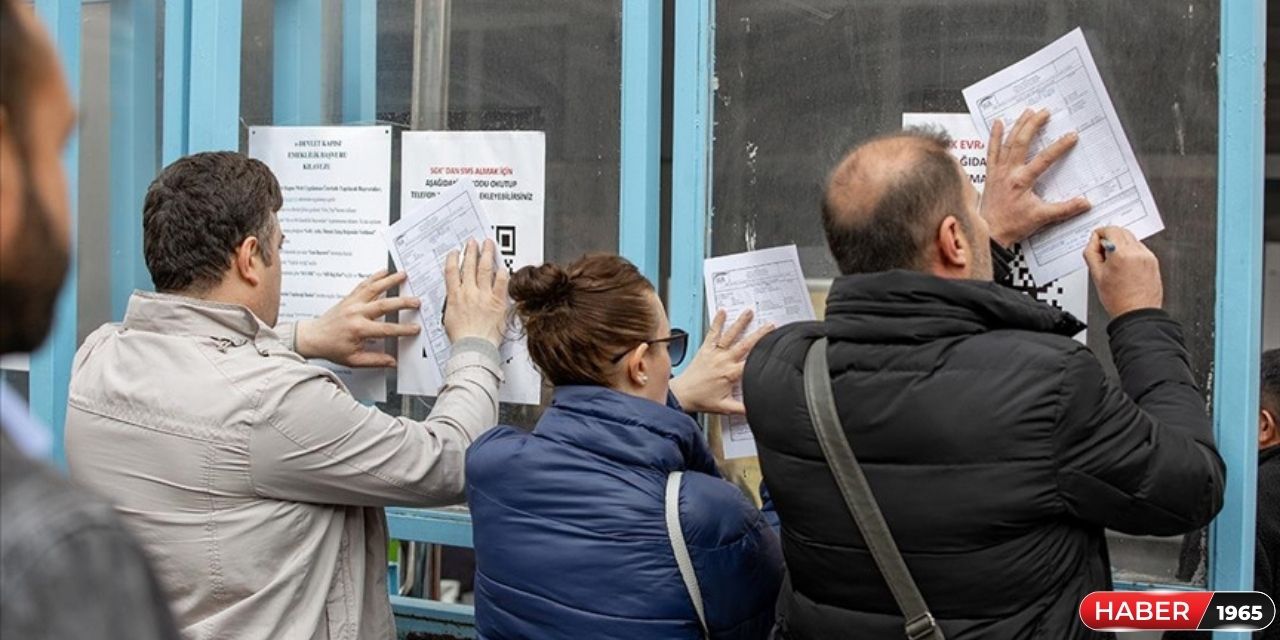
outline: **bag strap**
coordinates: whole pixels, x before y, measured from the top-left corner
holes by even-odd
[[[930,612],[899,551],[863,472],[847,440],[836,409],[827,356],[828,340],[824,337],[815,342],[808,351],[804,371],[804,388],[811,422],[822,450],[845,502],[878,568],[905,618],[906,637],[911,640],[944,640],[944,636]]]
[[[704,612],[703,601],[699,585],[686,544],[680,522],[678,502],[682,472],[676,471],[668,475],[665,493],[665,516],[668,535],[680,573],[697,615],[704,637],[710,638]]]

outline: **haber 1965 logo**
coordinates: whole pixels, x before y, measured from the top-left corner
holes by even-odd
[[[1153,591],[1092,592],[1081,602],[1079,614],[1083,623],[1091,629],[1102,631],[1180,630],[1211,630],[1250,631],[1264,629],[1274,621],[1276,610],[1275,604],[1269,596],[1261,592]]]

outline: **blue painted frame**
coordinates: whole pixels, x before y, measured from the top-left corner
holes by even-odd
[[[190,43],[191,39],[191,0],[166,0],[164,16],[163,61],[164,74],[161,147],[161,165],[167,165],[187,153],[189,146],[189,100],[188,95],[191,73]]]
[[[240,63],[242,0],[166,0],[165,9],[162,150],[162,164],[166,165],[184,155],[204,151],[237,150],[239,143]]]
[[[30,357],[29,406],[33,416],[52,431],[52,444],[51,458],[55,465],[65,469],[64,423],[71,368],[77,346],[77,310],[78,274],[76,247],[78,243],[79,149],[78,127],[70,138],[63,153],[69,199],[71,255],[68,273],[58,296],[54,322],[48,340]],[[59,57],[72,102],[78,107],[80,100],[82,23],[81,0],[35,0],[35,13],[48,29]]]
[[[704,324],[704,291],[702,279],[702,264],[707,255],[712,213],[711,198],[711,162],[713,117],[714,39],[715,29],[714,0],[675,0],[674,59],[682,62],[674,66],[672,142],[671,277],[668,293],[668,306],[672,324],[686,329],[693,345],[701,344]]]
[[[342,113],[346,124],[374,124],[376,120],[376,95],[377,9],[376,0],[343,0]]]
[[[621,112],[619,218],[619,254],[633,262],[646,277],[657,286],[660,275],[660,187],[661,111],[663,2],[649,0],[622,0],[621,93]]]
[[[1213,398],[1215,429],[1219,449],[1228,466],[1225,506],[1210,530],[1209,583],[1214,590],[1251,590],[1253,586],[1257,484],[1257,429],[1259,403],[1263,260],[1264,129],[1264,66],[1266,55],[1266,7],[1262,0],[1222,1],[1221,12],[1219,107],[1219,179],[1214,381]],[[1236,637],[1223,632],[1215,632],[1217,638]]]
[[[323,3],[312,0],[276,0],[274,6],[273,41],[273,125],[323,125],[324,68],[319,59],[322,48],[323,20]]]
[[[186,2],[189,15],[189,71],[187,75],[186,112],[187,153],[206,151],[236,151],[239,147],[240,80],[242,17],[242,0],[179,0]]]
[[[123,319],[131,291],[153,287],[143,259],[141,211],[146,188],[157,172],[157,130],[156,85],[158,0],[114,0],[111,4],[110,34],[111,174],[109,231],[110,243],[110,295],[113,320]]]

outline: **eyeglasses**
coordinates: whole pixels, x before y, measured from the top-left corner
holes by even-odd
[[[681,329],[672,329],[671,336],[645,341],[639,344],[645,344],[652,345],[665,342],[669,353],[672,366],[678,366],[683,360],[686,354],[688,341],[688,333]],[[633,347],[614,357],[611,362],[615,364],[637,347]]]

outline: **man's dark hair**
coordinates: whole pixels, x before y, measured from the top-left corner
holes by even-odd
[[[896,139],[911,143],[905,151],[918,155],[909,168],[880,185],[869,184],[867,159],[857,157],[857,149],[834,171],[828,182],[822,205],[823,224],[830,250],[842,274],[878,272],[894,269],[920,269],[925,252],[942,218],[963,206],[964,179],[949,151],[951,139],[945,132],[931,128],[912,127],[867,142],[860,149],[871,143]],[[883,189],[878,197],[870,198],[847,190]],[[969,220],[961,214],[958,218],[965,231],[969,230]]]
[[[274,215],[282,205],[282,195],[276,178],[264,163],[235,152],[206,152],[183,157],[166,167],[148,187],[143,210],[144,252],[147,266],[157,291],[198,293],[215,286],[228,270],[237,247],[249,236],[257,237],[263,259],[270,265],[272,258],[271,235],[277,223]]]
[[[1280,348],[1265,351],[1262,355],[1261,362],[1261,405],[1280,419]]]

